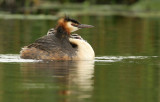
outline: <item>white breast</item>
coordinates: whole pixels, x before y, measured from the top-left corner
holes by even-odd
[[[95,54],[93,49],[89,43],[83,40],[79,39],[69,38],[70,42],[77,45],[78,46],[77,55],[75,58],[72,59],[76,60],[94,60]]]

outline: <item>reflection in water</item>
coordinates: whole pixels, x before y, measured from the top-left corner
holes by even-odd
[[[160,78],[159,69],[159,57],[148,57],[144,56],[144,57],[140,56],[138,57],[134,56],[126,57],[121,56],[119,57],[113,57],[102,56],[100,57],[96,57],[96,60],[105,60],[103,61],[98,61],[94,62],[84,61],[68,61],[46,62],[36,62],[14,63],[16,62],[10,63],[4,63],[0,62],[0,102],[61,102],[131,102],[129,101],[138,102],[145,102],[147,97],[148,102],[154,102],[159,100],[159,76]],[[117,61],[118,58],[121,61]],[[111,63],[110,60],[114,60]]]
[[[23,76],[23,82],[22,86],[25,91],[26,89],[26,96],[30,96],[31,92],[36,92],[37,90],[41,91],[51,98],[56,95],[56,97],[65,96],[69,97],[73,97],[71,98],[67,98],[67,100],[64,99],[64,102],[68,102],[70,100],[77,102],[77,99],[82,100],[86,98],[90,98],[92,94],[93,88],[93,80],[92,80],[94,72],[94,62],[92,61],[58,61],[56,62],[51,62],[31,63],[25,63],[21,64],[21,72]],[[62,100],[55,100],[58,102],[62,102]],[[41,97],[37,97],[38,99],[46,95],[39,96]],[[56,93],[55,91],[56,89]]]

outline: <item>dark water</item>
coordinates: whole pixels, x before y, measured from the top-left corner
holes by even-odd
[[[55,21],[49,20],[22,20],[0,19],[0,102],[108,102],[158,102],[159,100],[160,87],[159,83],[160,79],[160,62],[159,58],[160,52],[159,40],[160,38],[160,18],[142,18],[132,17],[112,16],[100,17],[102,16],[92,17],[84,16],[86,17],[75,17],[82,23],[91,24],[97,27],[93,29],[86,29],[75,32],[79,34],[91,44],[95,51],[96,55],[95,61],[55,61],[49,62],[29,60],[24,60],[19,58],[19,52],[22,46],[27,45],[39,37],[45,35],[48,29],[56,25]]]

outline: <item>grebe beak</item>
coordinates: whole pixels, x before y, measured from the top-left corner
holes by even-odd
[[[76,27],[81,28],[91,28],[95,26],[84,24],[80,24]]]

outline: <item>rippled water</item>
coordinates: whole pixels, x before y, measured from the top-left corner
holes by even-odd
[[[159,95],[160,89],[159,85],[160,71],[160,46],[159,42],[160,22],[159,18],[140,18],[134,17],[112,16],[99,16],[95,17],[87,16],[82,17],[78,15],[77,19],[83,23],[94,25],[95,29],[86,29],[75,32],[82,35],[81,36],[91,44],[96,53],[96,57],[94,61],[49,61],[22,59],[19,56],[19,52],[22,47],[31,43],[36,39],[46,34],[48,29],[53,27],[55,25],[55,21],[49,20],[6,20],[0,19],[0,84],[0,102],[131,102],[154,102],[159,100]]]
[[[112,62],[123,61],[125,59],[145,59],[152,58],[156,58],[159,56],[101,56],[99,57],[95,57],[94,63],[95,62]],[[25,59],[20,58],[20,55],[18,54],[0,54],[0,63],[7,62],[5,63],[16,62],[27,62],[25,63],[30,62],[43,62],[43,60],[39,60]]]

